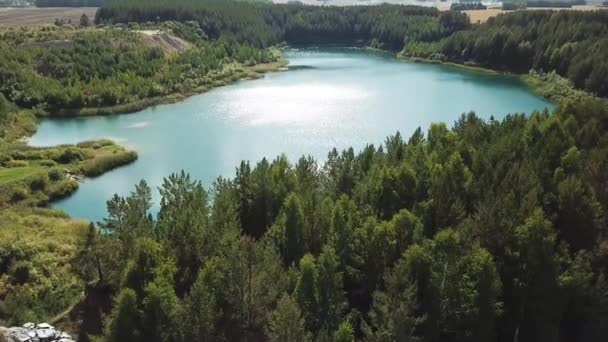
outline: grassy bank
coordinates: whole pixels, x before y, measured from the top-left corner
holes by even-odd
[[[29,146],[22,142],[12,143],[2,148],[7,152],[2,157],[0,171],[0,206],[17,205],[30,205],[37,206],[46,205],[49,201],[67,196],[78,188],[78,180],[86,176],[97,176],[116,167],[127,164],[137,159],[136,152],[128,150],[108,140],[101,140],[82,143],[75,145],[64,145],[53,147],[38,148]]]
[[[76,109],[61,109],[52,113],[52,117],[65,117],[88,116],[102,115],[125,114],[136,112],[157,105],[175,103],[183,100],[191,96],[201,94],[215,88],[231,84],[242,79],[258,79],[262,74],[279,70],[287,65],[288,61],[282,58],[278,58],[273,62],[256,64],[249,66],[244,66],[240,64],[236,64],[228,66],[224,70],[213,77],[207,84],[201,85],[187,91],[173,93],[161,96],[157,96],[141,99],[137,99],[127,103],[112,106],[80,108]],[[50,113],[41,112],[41,116],[49,116]]]
[[[580,100],[589,97],[593,97],[593,95],[582,90],[577,89],[573,86],[572,82],[554,72],[548,73],[539,73],[532,71],[530,73],[519,76],[527,86],[534,92],[540,96],[547,98],[555,102],[558,102],[564,99],[571,99]]]
[[[23,324],[23,322],[46,320],[58,314],[72,303],[82,292],[84,287],[77,275],[71,261],[75,256],[80,242],[86,234],[87,222],[71,219],[64,214],[50,209],[21,206],[12,206],[0,209],[0,264],[2,268],[0,274],[0,325]]]
[[[87,222],[71,219],[65,213],[42,207],[52,200],[69,195],[78,188],[79,180],[86,176],[96,176],[119,166],[132,162],[137,158],[137,154],[108,140],[90,141],[77,144],[48,147],[33,147],[28,145],[25,139],[36,131],[36,118],[31,111],[24,111],[11,104],[0,94],[0,325],[22,324],[29,321],[47,321],[65,310],[81,295],[84,285],[72,264],[79,245],[86,232]]]
[[[29,146],[25,138],[31,136],[36,130],[36,118],[31,111],[19,109],[0,95],[0,209],[15,205],[30,206],[45,206],[49,201],[69,195],[78,188],[78,180],[86,176],[97,176],[116,167],[127,164],[137,159],[137,153],[120,146],[109,140],[103,140],[84,142],[74,145],[63,145],[51,147],[37,147]]]

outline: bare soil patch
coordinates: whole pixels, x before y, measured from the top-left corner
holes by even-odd
[[[168,33],[157,30],[142,30],[137,32],[142,33],[144,43],[148,45],[148,46],[159,47],[166,53],[172,54],[170,53],[182,52],[188,50],[192,45],[188,42],[180,38],[175,36]]]

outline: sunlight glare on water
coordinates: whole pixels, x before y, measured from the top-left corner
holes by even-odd
[[[426,130],[430,123],[441,121],[451,126],[460,114],[473,110],[482,118],[501,118],[508,113],[527,112],[553,106],[549,102],[533,94],[515,78],[498,75],[486,75],[443,66],[403,62],[387,55],[360,50],[332,48],[286,51],[285,56],[290,62],[290,71],[270,73],[258,80],[242,81],[195,96],[178,103],[156,106],[133,114],[56,120],[41,120],[38,131],[31,139],[31,145],[46,146],[94,139],[109,138],[138,152],[138,161],[95,178],[86,179],[74,195],[52,204],[74,216],[99,221],[105,216],[105,202],[115,193],[127,195],[139,180],[144,179],[156,190],[166,175],[184,170],[209,187],[218,176],[232,177],[241,160],[249,160],[254,164],[264,157],[271,159],[284,152],[293,163],[302,155],[310,155],[322,163],[332,148],[344,149],[352,146],[357,152],[369,143],[381,144],[388,135],[400,131],[406,139],[419,126]],[[156,209],[160,199],[155,191]]]
[[[330,127],[338,124],[343,120],[347,120],[359,105],[365,101],[368,93],[363,87],[354,85],[341,86],[318,83],[283,86],[267,86],[235,90],[234,92],[223,94],[225,101],[221,101],[215,109],[217,113],[228,113],[227,118],[243,124],[248,124],[254,126],[262,125],[291,126],[303,125],[308,126]]]

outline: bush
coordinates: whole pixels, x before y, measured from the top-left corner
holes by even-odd
[[[45,160],[40,161],[40,165],[48,167],[52,167],[56,165],[57,163],[54,161],[49,159],[45,159]]]
[[[118,166],[127,164],[137,159],[137,154],[133,151],[129,151],[117,153],[118,152],[114,151],[113,155],[93,159],[87,162],[81,169],[81,170],[85,176],[97,176],[101,174],[106,171]]]
[[[84,156],[82,152],[79,150],[75,148],[66,148],[59,156],[56,160],[56,161],[60,163],[65,164],[76,162],[84,160]]]
[[[63,170],[55,168],[49,171],[48,174],[49,179],[53,181],[57,181],[62,179],[65,177],[65,173]]]
[[[57,199],[65,197],[71,194],[77,189],[79,185],[77,181],[73,179],[64,179],[60,181],[52,185],[52,186],[49,190],[49,197],[52,199]]]
[[[13,191],[11,195],[11,201],[12,203],[16,203],[21,201],[27,198],[28,194],[28,193],[25,189],[21,188],[15,188],[17,189],[13,189]]]
[[[102,147],[109,146],[114,144],[111,140],[105,139],[100,139],[102,140],[97,140],[85,141],[77,144],[76,146],[82,148],[89,148],[98,149]]]
[[[9,160],[9,161],[5,163],[5,166],[9,168],[23,167],[27,167],[29,165],[27,161],[19,160]]]
[[[45,175],[41,175],[36,177],[31,181],[30,185],[30,189],[33,191],[43,191],[47,188],[49,180],[49,178]]]
[[[15,284],[21,285],[26,283],[30,281],[31,277],[31,270],[32,266],[31,262],[27,261],[17,261],[12,267],[11,274],[12,278],[12,282]]]

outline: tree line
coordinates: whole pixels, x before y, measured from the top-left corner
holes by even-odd
[[[227,36],[239,41],[245,41],[259,47],[265,47],[284,42],[291,44],[312,44],[337,43],[353,45],[369,45],[373,40],[378,46],[387,50],[398,51],[403,48],[405,38],[424,41],[442,38],[454,31],[467,27],[468,22],[464,14],[449,12],[440,12],[435,8],[415,6],[387,5],[371,6],[350,6],[340,7],[328,6],[278,5],[259,3],[213,0],[179,0],[175,1],[161,0],[146,1],[136,0],[110,1],[97,12],[96,23],[162,22],[167,20],[186,21],[198,21],[202,29],[212,38]]]
[[[96,226],[92,225],[74,263],[85,281],[95,280],[114,290],[115,300],[104,329],[107,341],[425,341],[597,341],[606,335],[608,249],[606,211],[608,207],[608,108],[602,100],[588,98],[577,102],[564,101],[552,115],[544,111],[528,115],[512,114],[501,120],[482,120],[473,113],[463,114],[450,130],[445,124],[432,124],[426,134],[419,128],[407,139],[396,133],[379,146],[369,145],[357,153],[351,149],[330,151],[324,164],[305,156],[293,163],[284,156],[238,165],[234,178],[218,178],[208,189],[182,172],[167,177],[159,189],[161,196],[159,213],[152,215],[151,188],[142,180],[128,197],[115,196],[107,202],[108,216]]]
[[[154,22],[167,20],[197,21],[202,29],[210,38],[228,37],[260,47],[265,47],[283,42],[290,44],[337,44],[370,46],[391,51],[401,51],[401,55],[476,64],[490,68],[526,74],[531,69],[543,72],[555,71],[573,82],[576,87],[603,97],[608,96],[607,79],[608,72],[608,11],[517,11],[497,16],[480,25],[470,25],[466,15],[457,11],[440,12],[434,8],[394,5],[338,7],[327,6],[280,5],[212,0],[196,1],[192,0],[156,1],[127,0],[109,2],[97,12],[96,22],[126,23],[131,22]]]
[[[608,76],[608,11],[558,11],[536,10],[534,11],[518,11],[497,16],[480,25],[473,25],[471,29],[458,31],[444,39],[430,42],[414,41],[407,43],[402,52],[402,56],[452,61],[518,73],[527,73],[531,70],[542,73],[555,72],[571,81],[576,88],[604,97],[608,96],[608,86],[605,81]]]
[[[196,23],[182,23],[166,22],[160,28],[187,39],[192,45],[176,55],[153,44],[146,43],[142,34],[124,29],[89,30],[49,29],[41,31],[6,31],[0,35],[0,93],[19,106],[53,114],[61,110],[118,106],[173,94],[185,94],[210,87],[243,76],[243,66],[273,61],[277,58],[269,51],[256,48],[249,44],[226,39],[208,41]]]
[[[462,1],[460,2],[455,2],[451,4],[450,9],[451,10],[455,11],[472,10],[484,10],[488,8],[480,2],[476,1]]]
[[[102,6],[105,2],[105,0],[35,0],[35,5],[38,7],[98,7]]]
[[[519,11],[491,18],[485,23],[468,30],[457,32],[443,41],[438,51],[448,59],[465,62],[470,61],[495,69],[500,69],[518,72],[527,72],[531,69],[547,72],[554,70],[559,74],[571,80],[576,87],[603,97],[608,96],[608,23],[608,11],[537,11]]]

